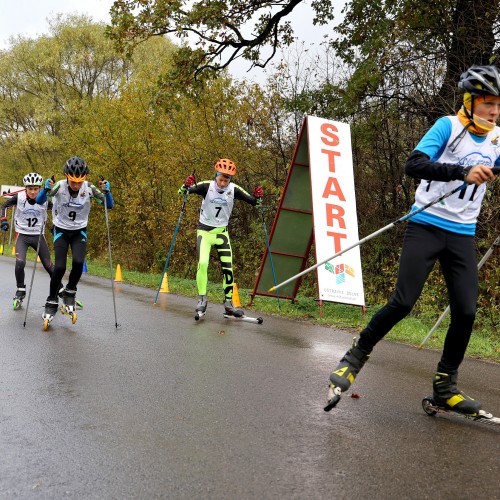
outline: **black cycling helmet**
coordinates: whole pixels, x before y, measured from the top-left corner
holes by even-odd
[[[77,156],[74,156],[66,161],[64,168],[64,174],[66,175],[67,179],[75,182],[79,182],[84,181],[89,173],[89,169],[85,161],[81,158]]]
[[[489,95],[500,96],[500,70],[495,66],[483,66],[473,65],[461,75],[458,87],[474,96],[482,96]]]

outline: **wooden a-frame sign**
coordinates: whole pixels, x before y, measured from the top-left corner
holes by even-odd
[[[306,118],[303,122],[278,208],[269,236],[269,246],[271,250],[271,257],[267,246],[264,254],[253,291],[251,295],[251,303],[256,295],[274,297],[295,300],[302,278],[296,280],[280,288],[275,292],[269,292],[270,288],[277,284],[302,271],[306,268],[312,245],[314,241],[312,200],[311,199],[311,183],[310,179]]]
[[[316,268],[318,296],[321,311],[322,300],[364,306],[364,295],[359,247],[353,248],[345,255],[334,262],[325,258],[338,252],[344,247],[359,240],[357,219],[350,132],[348,124],[310,116],[304,119],[282,195],[269,237],[269,246],[265,252],[251,297],[251,301],[258,295],[295,300],[301,281],[300,277],[270,293],[269,289],[306,270],[313,242],[315,246],[315,257],[322,265]]]

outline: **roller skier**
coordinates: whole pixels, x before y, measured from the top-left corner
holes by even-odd
[[[227,317],[245,319],[244,311],[234,306],[232,299],[234,282],[231,244],[227,226],[230,218],[235,200],[241,200],[254,206],[260,206],[262,202],[263,191],[260,186],[254,187],[253,196],[232,181],[236,173],[236,167],[233,161],[226,159],[219,159],[215,164],[215,178],[197,183],[194,175],[188,176],[185,182],[178,191],[180,195],[191,194],[196,194],[203,197],[197,229],[197,254],[198,264],[196,278],[199,298],[195,311],[195,319],[198,320],[206,314],[208,302],[207,295],[208,267],[211,248],[215,246],[223,273],[224,307],[223,314]]]
[[[16,255],[15,270],[15,275],[17,287],[13,301],[13,309],[16,310],[20,308],[26,295],[25,275],[26,257],[28,248],[36,249],[40,240],[39,255],[42,265],[51,277],[53,273],[53,265],[51,261],[50,252],[43,231],[47,218],[48,203],[46,202],[40,205],[35,202],[43,183],[43,177],[34,171],[23,176],[23,183],[25,190],[15,194],[1,206],[0,226],[1,230],[6,231],[10,228],[6,215],[8,207],[15,207],[14,219],[15,229],[17,234],[15,248]]]
[[[87,242],[87,225],[92,199],[102,205],[106,199],[107,208],[111,209],[114,204],[113,198],[109,189],[109,182],[103,179],[99,181],[100,190],[86,180],[89,173],[89,169],[85,161],[77,155],[66,160],[63,171],[66,179],[56,182],[47,178],[44,188],[37,197],[37,203],[42,204],[46,202],[47,198],[52,201],[54,249],[55,258],[54,271],[51,278],[49,295],[45,305],[45,310],[42,316],[44,331],[48,328],[58,310],[59,302],[58,298],[61,281],[65,273],[68,251],[71,247],[72,259],[72,267],[67,284],[61,294],[63,302],[61,309],[62,313],[69,316],[74,324],[77,318],[75,307],[77,286],[82,274],[85,259]]]
[[[415,196],[414,209],[423,206],[429,201],[465,182],[466,188],[411,218],[406,229],[395,290],[388,303],[378,311],[342,358],[329,377],[329,389],[325,411],[329,411],[336,406],[343,392],[347,391],[369,358],[376,344],[400,321],[411,311],[436,261],[439,259],[450,297],[451,319],[440,361],[433,379],[433,396],[424,399],[423,405],[429,415],[441,411],[450,411],[475,419],[492,422],[495,417],[481,410],[481,403],[458,388],[458,370],[469,342],[475,318],[478,289],[478,277],[474,237],[477,221],[486,189],[486,183],[494,178],[492,168],[500,166],[500,127],[496,126],[500,111],[500,70],[494,66],[473,66],[462,74],[458,86],[464,92],[463,104],[456,115],[441,117],[425,134],[407,160],[405,167],[406,174],[421,180]]]

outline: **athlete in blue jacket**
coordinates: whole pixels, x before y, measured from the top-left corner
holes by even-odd
[[[456,115],[443,117],[436,122],[423,137],[407,160],[405,170],[408,175],[421,180],[415,196],[414,208],[418,208],[465,183],[466,188],[412,217],[406,229],[395,290],[388,303],[376,313],[330,376],[330,389],[325,410],[329,411],[339,400],[340,393],[347,390],[369,357],[375,345],[400,321],[412,310],[435,263],[439,261],[447,286],[450,300],[451,318],[442,353],[433,382],[433,399],[437,406],[474,416],[482,408],[480,403],[457,389],[457,374],[469,342],[475,318],[478,289],[477,263],[474,237],[477,219],[486,190],[486,182],[495,178],[491,167],[500,166],[500,127],[495,125],[500,113],[500,70],[494,66],[473,66],[462,74],[458,86],[464,91],[463,105]]]

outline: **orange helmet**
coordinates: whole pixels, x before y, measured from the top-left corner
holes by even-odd
[[[215,167],[215,171],[226,175],[233,176],[236,174],[236,166],[232,160],[226,159],[220,159],[216,162]]]

